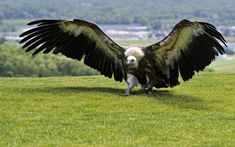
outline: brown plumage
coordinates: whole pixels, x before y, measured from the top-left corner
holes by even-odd
[[[177,85],[178,74],[178,70],[184,81],[188,80],[197,72],[201,71],[214,60],[216,56],[225,52],[224,48],[222,47],[216,39],[220,40],[226,47],[226,42],[222,35],[219,33],[213,25],[203,22],[191,22],[187,20],[183,20],[175,26],[170,34],[165,38],[161,41],[157,43],[143,48],[145,52],[145,57],[143,58],[143,62],[147,62],[149,66],[147,68],[148,71],[152,71],[154,68],[156,73],[161,73],[169,84],[171,86]]]
[[[35,25],[37,26],[21,34],[20,37],[24,37],[19,43],[24,43],[23,48],[25,48],[27,52],[33,50],[33,55],[37,54],[40,52],[47,53],[52,52],[55,54],[60,53],[70,58],[76,59],[80,61],[83,57],[85,64],[99,71],[103,75],[110,78],[114,75],[114,79],[117,81],[127,80],[127,74],[133,74],[140,84],[150,88],[154,86],[158,88],[165,87],[172,87],[179,84],[178,79],[180,74],[184,81],[189,80],[197,72],[202,70],[214,60],[217,55],[225,53],[223,46],[217,41],[221,41],[226,47],[226,41],[213,25],[203,22],[191,22],[187,20],[183,20],[176,25],[167,37],[166,37],[161,41],[152,45],[140,48],[136,47],[126,48],[120,46],[107,36],[96,24],[82,20],[75,20],[71,21],[61,20],[38,20],[30,23],[27,25]],[[126,61],[126,58],[131,56],[132,61]],[[132,66],[131,62],[136,62]]]
[[[25,37],[19,43],[25,43],[23,48],[26,48],[26,53],[34,49],[33,55],[37,54],[40,52],[47,53],[52,52],[55,54],[60,53],[70,58],[80,60],[84,57],[84,63],[89,66],[97,70],[102,74],[110,78],[111,78],[113,74],[116,81],[121,81],[126,78],[126,70],[124,54],[125,49],[118,45],[113,41],[96,25],[92,23],[82,20],[67,21],[63,20],[38,20],[30,23],[27,25],[37,25],[36,27],[25,32],[20,35],[20,37]]]

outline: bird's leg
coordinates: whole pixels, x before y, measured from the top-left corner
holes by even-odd
[[[131,90],[137,85],[137,82],[136,84],[137,80],[135,76],[131,74],[128,74],[126,84],[126,91],[124,95],[125,96],[127,96],[131,94]]]
[[[127,80],[126,82],[126,91],[124,95],[126,96],[130,95],[131,89],[130,84]]]
[[[149,95],[152,94],[153,94],[153,89],[152,91],[153,87],[148,87],[150,88],[146,88],[148,89],[144,92]]]
[[[144,92],[147,94],[152,94],[153,92],[152,88],[153,90],[153,82],[151,82],[148,76],[146,76],[147,80],[147,90]]]

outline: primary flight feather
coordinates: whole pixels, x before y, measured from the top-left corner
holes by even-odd
[[[25,48],[27,52],[33,50],[33,55],[37,54],[40,52],[47,53],[52,52],[55,54],[60,53],[70,58],[76,59],[80,61],[83,57],[85,64],[99,71],[103,75],[110,78],[113,76],[116,81],[126,81],[127,86],[125,95],[129,95],[133,87],[139,85],[143,88],[146,88],[148,93],[151,93],[153,87],[159,88],[164,87],[172,87],[179,84],[178,80],[179,74],[184,81],[189,80],[197,72],[202,70],[214,60],[217,55],[225,53],[224,47],[217,41],[219,41],[226,46],[226,42],[224,38],[213,25],[203,22],[191,22],[187,20],[180,21],[166,37],[161,41],[152,45],[144,47],[131,47],[125,48],[120,46],[105,34],[96,24],[83,20],[78,20],[76,19],[72,21],[60,20],[37,20],[29,23],[28,25],[35,25],[37,26],[21,34],[20,37],[24,37],[19,43],[24,43],[23,48]]]

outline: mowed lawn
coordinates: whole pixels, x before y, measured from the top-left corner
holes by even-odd
[[[227,57],[225,58],[220,58],[215,61],[217,62],[212,62],[212,64],[210,64],[209,68],[213,69],[216,73],[221,73],[225,72],[230,73],[235,73],[235,55],[227,55]]]
[[[187,82],[182,82],[178,87],[166,89],[155,90],[153,95],[149,95],[143,94],[141,90],[136,87],[135,94],[128,97],[123,97],[119,94],[124,93],[125,83],[115,82],[102,76],[80,77],[63,77],[41,78],[0,78],[0,146],[87,146],[91,145],[96,146],[235,146],[235,74],[197,74],[193,79]]]

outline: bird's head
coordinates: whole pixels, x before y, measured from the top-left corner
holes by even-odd
[[[128,56],[126,60],[126,63],[129,68],[137,68],[138,66],[138,62],[136,58],[137,57],[132,56]]]
[[[141,48],[137,47],[129,47],[125,52],[126,59],[126,63],[129,69],[130,68],[137,68],[138,66],[138,64],[141,59],[144,55],[144,53]]]

